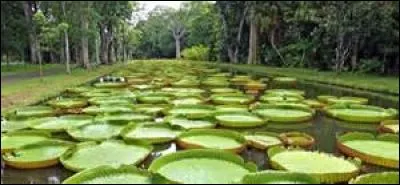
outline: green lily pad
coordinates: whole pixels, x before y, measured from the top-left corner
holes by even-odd
[[[136,122],[149,121],[153,120],[153,117],[149,115],[137,113],[118,113],[114,114],[110,114],[99,116],[96,117],[95,120],[101,122],[112,122],[123,123],[125,124],[131,122]]]
[[[255,115],[248,113],[249,114],[241,113],[224,113],[216,116],[215,117],[219,124],[225,127],[236,127],[243,128],[256,127],[261,126],[266,124],[266,121],[262,119]]]
[[[67,133],[72,137],[80,141],[100,141],[110,139],[119,135],[124,126],[123,124],[119,124],[106,122],[92,122],[94,123],[86,124],[78,127],[68,128]]]
[[[176,105],[195,105],[204,103],[204,101],[198,98],[190,97],[186,98],[184,98],[176,99],[171,101],[171,104]]]
[[[91,123],[93,122],[93,118],[92,116],[78,115],[66,115],[68,116],[56,117],[50,117],[39,119],[33,122],[31,122],[30,127],[37,130],[41,130],[53,132],[62,132],[70,128],[76,127]]]
[[[206,120],[192,120],[184,118],[174,117],[170,118],[167,118],[168,121],[166,122],[168,123],[172,126],[177,126],[184,129],[188,130],[189,129],[198,129],[213,128],[217,125],[216,124],[210,121]]]
[[[177,142],[180,147],[188,149],[201,148],[217,149],[221,149],[238,153],[244,149],[246,145],[246,141],[240,133],[233,131],[221,129],[198,129],[194,130],[190,130],[179,135]]]
[[[173,116],[180,116],[192,119],[200,118],[204,118],[213,116],[215,109],[213,106],[201,105],[180,105],[174,107],[167,112],[168,115]]]
[[[216,106],[216,111],[215,111],[217,115],[224,113],[248,113],[249,111],[249,109],[247,105],[218,105],[220,106]]]
[[[109,113],[107,114],[120,113],[132,113],[133,111],[133,110],[130,106],[122,105],[102,105],[100,106],[91,106],[84,109],[82,111],[87,114],[93,115],[104,114]]]
[[[75,171],[81,171],[86,169],[95,168],[99,166],[107,165],[111,166],[130,165],[136,165],[143,161],[150,153],[153,149],[153,147],[144,143],[140,143],[126,142],[118,140],[108,140],[98,144],[91,141],[78,144],[73,148],[72,148],[61,156],[60,160],[64,167],[70,170]]]
[[[14,131],[16,132],[12,132],[2,135],[1,138],[1,153],[9,152],[19,148],[23,146],[35,143],[41,141],[50,139],[50,134],[46,132],[38,131]]]
[[[168,125],[162,124],[129,124],[131,125],[126,126],[121,133],[121,136],[126,140],[138,140],[150,143],[163,143],[168,142],[173,140],[177,137],[180,132],[180,131],[175,130],[171,129]]]
[[[285,149],[278,146],[277,147],[273,147],[268,150],[268,154],[271,164],[274,169],[284,170],[293,172],[304,173],[308,174],[312,176],[317,179],[321,183],[331,183],[346,182],[352,178],[356,177],[360,170],[360,161],[356,161],[346,160],[329,154],[316,152],[308,151],[297,149]]]
[[[337,144],[340,151],[349,156],[356,157],[360,158],[363,161],[377,165],[383,166],[391,168],[399,168],[399,141],[398,135],[392,134],[384,134],[377,137],[369,133],[355,132],[351,133],[348,133],[338,136],[338,140]]]
[[[54,110],[50,107],[44,106],[33,106],[31,107],[26,107],[17,109],[14,113],[17,118],[27,118],[40,117],[44,117],[51,116],[55,114]]]
[[[300,105],[288,104],[280,103],[282,104],[261,105],[255,108],[253,112],[260,116],[273,122],[304,122],[309,120],[312,119],[315,113],[311,108],[305,105]]]
[[[225,105],[234,105],[240,104],[244,105],[249,104],[255,99],[251,96],[247,96],[235,95],[237,96],[232,95],[228,96],[224,95],[214,95],[210,97],[212,98],[211,99],[214,104]]]
[[[44,140],[42,141],[36,142],[32,144],[26,145],[15,150],[11,152],[4,153],[3,156],[6,165],[13,166],[11,167],[22,169],[26,169],[43,168],[51,166],[58,164],[59,157],[71,147],[73,146],[73,143],[59,140]]]
[[[273,146],[276,146],[284,144],[282,142],[278,137],[279,135],[275,133],[267,132],[256,132],[254,133],[248,133],[245,135],[245,139],[246,139],[248,144],[256,148],[264,150]]]
[[[393,119],[398,114],[397,110],[391,108],[387,109],[382,108],[374,106],[366,105],[348,104],[336,104],[329,106],[324,109],[326,113],[330,116],[341,120],[353,122],[366,123],[376,123],[380,122],[384,120]]]
[[[294,89],[269,89],[271,90],[267,90],[266,89],[265,94],[273,94],[279,96],[289,96],[294,95],[294,96],[298,95],[303,96],[305,95],[305,91]]]
[[[349,184],[399,184],[399,172],[382,172],[378,173],[370,173],[362,175],[359,176],[349,181]]]
[[[388,133],[395,133],[395,134],[399,133],[399,120],[384,120],[386,121],[382,121],[379,128],[380,131]]]
[[[119,167],[114,167],[105,165],[94,168],[82,171],[68,178],[61,183],[64,184],[114,184],[112,183],[121,184],[152,184],[152,175],[148,172],[144,170],[139,169],[133,166],[123,165]]]
[[[244,176],[241,182],[244,184],[318,184],[317,180],[311,176],[303,173],[291,172],[281,171],[265,170],[267,171],[263,171],[249,174]]]
[[[86,100],[80,99],[64,98],[66,99],[52,100],[47,103],[51,106],[51,107],[63,109],[73,109],[86,107],[88,104],[88,102]]]
[[[164,155],[154,160],[149,167],[149,172],[157,173],[170,181],[175,183],[196,184],[223,184],[237,182],[241,180],[243,176],[251,172],[256,172],[256,166],[251,163],[245,163],[243,159],[237,155],[222,150],[210,149],[192,149],[194,150],[181,151]]]

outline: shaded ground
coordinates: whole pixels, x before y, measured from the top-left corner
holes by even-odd
[[[11,83],[17,82],[21,80],[26,80],[30,79],[39,78],[39,71],[32,71],[28,72],[2,72],[1,75],[1,87],[2,87]],[[58,66],[55,66],[51,68],[43,70],[43,75],[46,76],[50,76],[58,74],[65,73],[65,67],[62,65]]]

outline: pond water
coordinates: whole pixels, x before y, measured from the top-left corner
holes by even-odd
[[[348,123],[340,121],[324,116],[322,112],[318,111],[314,119],[307,123],[285,125],[270,123],[264,127],[255,129],[260,132],[261,130],[280,133],[280,132],[293,131],[293,130],[307,133],[314,137],[316,141],[312,149],[328,153],[332,153],[339,156],[342,155],[337,151],[336,144],[336,134],[349,131],[360,131],[376,133],[377,125]],[[61,164],[50,168],[30,170],[17,170],[4,165],[3,160],[1,163],[1,184],[58,184],[74,173],[65,169]],[[351,91],[336,88],[333,86],[316,85],[311,83],[303,82],[298,82],[296,86],[297,89],[301,89],[306,91],[306,96],[310,98],[314,98],[318,95],[324,94],[340,96],[345,95],[355,95]],[[252,161],[257,164],[259,170],[270,169],[265,151],[251,148],[248,148],[240,154],[246,161]],[[155,150],[151,154],[139,167],[146,169],[154,159],[162,155],[180,150],[175,143],[169,143],[167,144],[159,145],[155,146]],[[362,173],[385,171],[397,171],[399,170],[380,167],[372,165],[363,164]],[[370,104],[385,107],[398,107],[397,102],[381,101],[378,98],[366,97],[370,99]],[[67,139],[70,137],[66,134],[61,134],[56,137]]]

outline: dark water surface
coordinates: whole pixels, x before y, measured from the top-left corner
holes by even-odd
[[[315,138],[315,144],[312,149],[328,153],[332,153],[339,156],[342,155],[337,151],[336,144],[336,134],[349,131],[360,131],[376,133],[377,125],[348,123],[335,120],[327,117],[318,111],[315,117],[311,122],[307,123],[294,124],[290,125],[284,124],[276,124],[270,123],[265,127],[255,129],[258,131],[264,130],[265,131],[278,132],[295,131],[305,132],[311,135]],[[3,160],[1,163],[1,184],[58,184],[75,173],[65,169],[61,164],[50,168],[29,170],[17,170],[4,165]],[[307,98],[314,98],[318,95],[326,94],[340,96],[362,96],[362,93],[354,93],[347,89],[341,89],[334,86],[324,85],[319,85],[303,82],[299,82],[296,86],[297,89],[305,90]],[[268,163],[268,159],[264,151],[252,148],[248,148],[240,154],[246,161],[252,161],[257,164],[259,170],[270,169]],[[154,159],[164,154],[171,153],[180,150],[174,143],[167,143],[169,144],[157,145],[151,155],[138,167],[146,169]],[[385,107],[389,107],[398,108],[398,103],[385,100],[383,101],[378,98],[369,96],[363,96],[369,98],[370,104]],[[363,165],[362,173],[386,171],[399,171],[396,169],[391,169],[365,164]],[[69,137],[66,135],[59,135],[60,138]]]

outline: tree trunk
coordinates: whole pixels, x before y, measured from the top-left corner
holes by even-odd
[[[25,18],[26,21],[29,26],[28,36],[29,40],[30,61],[32,64],[36,64],[37,62],[36,58],[37,52],[36,43],[37,45],[35,30],[32,20],[33,13],[32,8],[30,1],[23,1],[23,6]]]
[[[97,65],[100,64],[99,48],[99,40],[97,37],[95,40],[95,53],[96,57],[95,55],[96,59],[96,63]]]
[[[86,33],[88,30],[89,24],[87,16],[89,15],[83,15],[82,19],[81,20],[81,24],[82,28],[84,31],[84,33],[81,38],[81,52],[82,60],[83,64],[86,69],[90,70],[89,56],[88,49],[88,37]]]
[[[286,65],[285,59],[284,58],[279,51],[276,45],[275,44],[275,35],[277,28],[277,26],[274,26],[276,27],[272,29],[270,37],[270,41],[271,45],[276,53],[277,53],[281,60],[284,65]]]
[[[76,47],[74,48],[75,52],[74,55],[75,53],[75,64],[79,64],[80,62],[79,52],[78,47]]]
[[[109,43],[108,50],[108,56],[109,64],[113,64],[115,61],[115,51],[113,45],[114,43],[112,41]]]
[[[54,52],[49,52],[50,54],[50,61],[51,59],[50,63],[57,63],[55,62],[56,60],[54,54]]]
[[[128,60],[127,57],[127,53],[125,44],[122,45],[123,49],[123,60],[124,62]]]
[[[357,67],[358,59],[358,54],[359,42],[359,38],[357,35],[354,40],[354,42],[353,46],[351,59],[352,71],[355,71]]]
[[[36,46],[34,46],[38,49],[35,51],[37,51],[36,53],[37,59],[39,63],[39,74],[41,78],[43,76],[42,63],[42,58],[40,46],[40,41],[38,40],[36,40]]]
[[[65,57],[66,71],[69,74],[71,74],[70,63],[70,59],[69,44],[69,40],[68,31],[66,30],[64,30],[64,53]],[[64,18],[66,18],[65,5],[65,1],[63,1],[61,2],[63,14]]]
[[[247,63],[249,64],[253,64],[257,63],[257,38],[258,40],[257,26],[254,20],[251,20],[250,27],[250,33],[249,44],[248,61]]]
[[[180,38],[179,37],[175,37],[175,41],[176,51],[176,59],[180,59],[181,58],[180,49]]]

